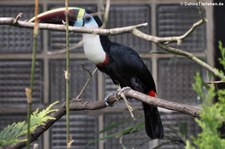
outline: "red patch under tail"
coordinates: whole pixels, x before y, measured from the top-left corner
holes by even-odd
[[[147,93],[149,96],[156,97],[156,92],[154,90],[151,90]]]

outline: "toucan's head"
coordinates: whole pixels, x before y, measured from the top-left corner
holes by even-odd
[[[70,27],[71,26],[82,27],[93,28],[97,28],[101,27],[102,23],[98,16],[93,16],[91,11],[76,7],[70,7],[68,8],[69,12],[68,17]],[[42,23],[62,24],[65,22],[65,14],[66,10],[64,6],[63,8],[59,8],[47,11],[42,13],[37,16],[39,22]],[[29,22],[33,22],[35,19],[35,17],[33,17],[33,18],[29,20]]]

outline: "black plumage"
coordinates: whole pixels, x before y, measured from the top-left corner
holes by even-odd
[[[156,94],[156,89],[154,81],[152,76],[150,72],[140,57],[137,52],[130,48],[121,44],[112,42],[105,36],[100,36],[101,41],[103,48],[105,51],[107,55],[108,59],[108,61],[103,64],[101,64],[97,65],[99,70],[105,73],[110,76],[110,77],[114,83],[115,84],[117,84],[122,87],[126,87],[128,86],[137,91],[147,94],[151,91],[155,92]],[[158,138],[162,138],[163,136],[163,128],[159,113],[157,107],[143,103],[144,112],[145,116],[145,125],[146,131],[149,137],[153,139]]]

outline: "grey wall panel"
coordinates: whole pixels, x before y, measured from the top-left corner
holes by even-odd
[[[190,6],[186,7],[178,5],[174,5],[162,4],[163,5],[158,5],[157,10],[157,35],[161,37],[176,36],[184,34],[194,23],[201,19],[201,15],[199,13],[198,7],[196,6]],[[185,50],[194,52],[206,50],[206,27],[207,26],[203,25],[199,27],[186,38],[182,43],[182,45],[178,46],[177,45],[177,43],[171,44],[172,46],[178,47]]]
[[[20,60],[20,61],[11,60],[3,61],[1,59],[0,64],[0,101],[1,105],[7,105],[16,106],[14,105],[21,106],[26,106],[27,101],[26,98],[25,92],[25,88],[30,87],[30,79],[31,65],[31,61]],[[37,60],[36,65],[34,80],[33,100],[33,104],[40,104],[42,103],[43,93],[43,65],[41,60]]]
[[[0,28],[0,53],[30,53],[32,52],[33,40],[33,30],[31,29],[27,29],[16,27],[9,26],[5,25],[1,25]],[[34,9],[33,5],[19,5],[21,6],[15,5],[1,5],[0,8],[0,17],[13,17],[15,18],[19,13],[23,13],[21,20],[28,20],[34,16]],[[39,31],[37,47],[37,52],[41,53],[42,49],[42,40],[43,36],[42,35],[42,31]],[[40,13],[42,11],[42,7],[40,5],[39,9]]]

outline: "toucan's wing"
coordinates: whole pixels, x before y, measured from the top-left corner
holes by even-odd
[[[110,51],[110,55],[117,65],[122,71],[123,72],[127,72],[128,75],[132,75],[137,77],[145,86],[146,84],[145,88],[149,90],[153,90],[156,91],[154,81],[150,72],[145,64],[137,52],[130,48],[123,45],[117,43],[113,43],[111,46]]]

